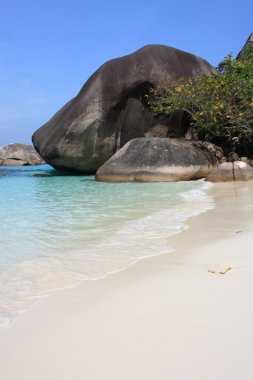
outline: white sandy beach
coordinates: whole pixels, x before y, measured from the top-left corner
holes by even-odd
[[[86,282],[78,287],[58,292],[40,299],[26,312],[20,315],[0,333],[0,380],[178,380],[253,380],[253,304],[252,300],[253,278],[253,182],[215,184],[210,191],[216,202],[215,208],[189,220],[187,224],[189,228],[169,238],[168,244],[175,248],[174,252],[142,260],[128,269],[99,280]],[[231,266],[232,270],[224,275],[209,273],[217,265],[226,268]]]

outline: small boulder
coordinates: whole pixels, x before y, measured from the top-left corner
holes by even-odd
[[[241,161],[247,163],[245,164],[250,164],[250,161],[248,157],[241,157],[240,159]]]
[[[220,164],[221,163],[227,162],[227,158],[224,156],[222,156],[220,160]]]
[[[40,165],[45,163],[45,162],[39,155],[33,147],[29,145],[19,143],[15,143],[2,147],[0,147],[0,166],[17,166],[36,165]]]
[[[225,162],[219,165],[214,169],[212,173],[207,176],[205,180],[207,181],[214,182],[219,182],[240,181],[244,181],[253,180],[253,168],[249,165],[246,163],[242,161],[235,161],[234,163],[230,162]]]
[[[133,181],[146,182],[169,182],[198,179],[205,177],[212,172],[217,162],[216,157],[207,149],[203,143],[190,141],[166,138],[137,138],[130,141],[113,156],[103,165],[97,170],[96,177],[96,181],[115,182],[129,182]]]

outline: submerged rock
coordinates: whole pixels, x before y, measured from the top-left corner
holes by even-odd
[[[96,181],[117,182],[128,182],[132,181],[151,182],[167,182],[198,179],[205,177],[212,172],[217,162],[215,157],[206,147],[202,142],[193,142],[167,138],[136,138],[129,142],[122,148],[102,166],[97,170],[96,177]]]
[[[54,175],[50,173],[45,174],[47,173],[36,173],[31,176],[33,177],[53,177]]]
[[[35,148],[48,163],[57,169],[69,169],[92,174],[119,149],[132,139],[138,137],[165,137],[170,136],[183,137],[187,133],[185,123],[181,114],[169,120],[157,120],[147,109],[145,105],[146,100],[145,95],[152,86],[165,80],[170,81],[176,79],[193,79],[204,75],[217,74],[216,70],[206,61],[194,55],[169,47],[161,45],[148,45],[132,54],[110,61],[101,66],[87,81],[77,96],[56,113],[54,117],[34,133],[32,138]]]
[[[45,162],[39,155],[33,147],[29,145],[19,143],[15,143],[2,147],[0,147],[0,166],[18,166],[35,165],[39,165],[45,163]]]
[[[240,181],[244,181],[253,180],[253,168],[249,165],[246,163],[242,161],[235,161],[234,163],[230,162],[225,162],[219,165],[214,169],[212,173],[206,177],[206,181],[215,182],[221,182]]]

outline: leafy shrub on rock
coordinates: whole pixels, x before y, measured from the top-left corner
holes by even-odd
[[[233,60],[230,54],[219,65],[217,69],[217,75],[204,76],[197,80],[185,82],[178,80],[171,83],[165,82],[152,89],[147,97],[149,106],[152,112],[158,116],[167,117],[175,111],[182,110],[186,112],[189,117],[189,123],[196,138],[212,142],[223,147],[224,150],[228,152],[234,149],[241,155],[253,154],[253,53],[247,55],[247,59]]]

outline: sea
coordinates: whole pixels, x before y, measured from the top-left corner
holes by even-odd
[[[48,164],[39,166],[0,167],[0,327],[4,327],[19,314],[27,310],[38,298],[60,290],[76,286],[85,281],[98,279],[131,266],[139,260],[155,255],[168,254],[173,250],[169,243],[169,236],[178,233],[187,227],[187,219],[214,207],[213,199],[205,192],[211,185],[200,180],[170,183],[108,183],[96,182],[94,176],[71,175],[55,171]]]

